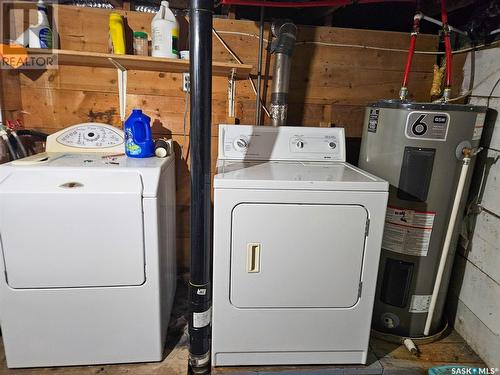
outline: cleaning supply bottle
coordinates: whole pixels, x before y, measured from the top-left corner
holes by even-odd
[[[49,23],[47,7],[43,0],[38,0],[37,5],[37,24],[29,27],[28,32],[29,48],[43,48],[47,49],[52,48],[53,44],[53,36],[51,28]]]
[[[153,156],[155,147],[152,135],[150,123],[151,119],[139,109],[133,109],[132,113],[126,121],[124,125],[125,139],[125,152],[128,157],[143,158]]]
[[[109,16],[109,52],[119,55],[122,55],[126,53],[125,40],[124,25],[123,20],[120,14],[113,12]]]
[[[151,29],[152,27],[152,57],[159,57],[178,58],[178,48],[179,26],[174,14],[170,9],[168,1],[161,1],[161,5],[159,11],[152,20]]]

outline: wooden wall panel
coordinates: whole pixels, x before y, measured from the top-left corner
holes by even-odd
[[[329,122],[345,127],[348,136],[360,138],[365,104],[383,98],[397,98],[406,56],[404,52],[333,46],[323,43],[337,43],[399,49],[407,49],[409,34],[402,33],[301,26],[292,64],[292,77],[290,85],[289,123],[295,125],[318,126],[322,122]],[[117,75],[114,69],[62,66],[55,70],[40,72],[24,72],[19,76],[20,97],[26,126],[52,132],[76,123],[87,121],[97,121],[120,126],[118,102]],[[185,156],[189,145],[184,143],[184,112],[185,94],[181,88],[181,74],[129,71],[128,80],[127,113],[134,107],[139,107],[152,117],[154,135],[172,136],[176,143],[177,159],[178,251],[179,266],[186,267],[189,263],[189,157]],[[60,48],[84,51],[107,52],[108,10],[58,6],[57,29],[59,33]],[[214,27],[236,55],[245,63],[257,65],[258,25],[252,21],[214,19]],[[412,67],[410,97],[416,100],[427,101],[432,78],[433,55],[416,55]],[[212,166],[216,165],[217,125],[227,120],[227,78],[213,77]],[[236,83],[236,114],[241,123],[254,123],[255,96],[247,79]],[[139,30],[150,31],[151,14],[121,11],[129,27],[129,32]],[[273,58],[264,51],[263,82],[265,102],[269,106]],[[418,38],[417,49],[435,52],[437,44],[436,36],[422,35]],[[233,62],[235,60],[214,36],[213,49],[215,60]],[[185,48],[188,24],[186,19],[181,19],[181,48]],[[266,25],[266,39],[270,34],[270,26]],[[456,64],[458,72],[463,61]],[[265,124],[269,124],[271,119],[265,118]],[[188,121],[186,133],[190,133]],[[180,157],[181,146],[184,153]],[[315,44],[306,43],[314,40]]]
[[[466,249],[459,247],[455,263],[449,292],[448,305],[454,307],[449,309],[449,314],[454,320],[455,328],[481,357],[489,367],[495,367],[500,361],[500,287],[500,147],[500,120],[498,114],[500,110],[500,87],[496,84],[500,78],[498,63],[500,56],[500,48],[496,47],[475,52],[475,64],[471,64],[472,54],[468,55],[463,74],[464,80],[462,88],[464,92],[470,89],[471,69],[474,87],[470,100],[470,104],[489,106],[481,143],[484,149],[478,156],[475,166],[475,173],[472,183],[471,195],[480,191],[479,197],[470,196],[469,200],[477,201],[482,208],[472,206],[469,212],[468,223],[472,232],[469,237],[469,245]]]
[[[0,69],[0,109],[2,112],[0,117],[3,121],[10,120],[14,120],[21,116],[22,104],[20,80],[20,75],[17,71]]]

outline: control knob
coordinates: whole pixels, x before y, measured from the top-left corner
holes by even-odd
[[[241,152],[247,150],[249,145],[248,140],[242,137],[238,137],[234,142],[233,145],[235,149],[236,150]]]

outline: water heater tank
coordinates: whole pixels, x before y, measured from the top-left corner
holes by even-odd
[[[390,182],[389,202],[387,209],[372,325],[378,331],[409,337],[420,337],[424,335],[424,328],[448,224],[461,168],[461,152],[464,147],[478,147],[482,132],[486,108],[478,106],[403,102],[388,100],[377,102],[367,107],[365,118],[359,163],[360,167]],[[461,220],[457,220],[451,249],[433,317],[430,335],[442,328],[442,314]],[[459,213],[463,211],[473,167],[470,167]]]

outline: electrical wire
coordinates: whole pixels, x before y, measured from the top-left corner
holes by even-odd
[[[487,100],[487,104],[485,105],[489,108],[491,98],[493,95],[496,89],[500,82],[500,78],[499,77],[493,86],[489,94]]]
[[[327,42],[311,41],[300,41],[295,44],[312,44],[336,47],[341,47],[367,49],[386,51],[407,53],[409,51],[402,49],[390,48],[369,46],[356,44],[331,43]],[[221,34],[246,36],[259,39],[258,35],[250,33],[231,31],[216,30],[212,28],[213,33],[224,47],[239,64],[243,64],[242,60],[235,54],[220,35]],[[450,51],[453,54],[460,54],[478,50],[484,47],[490,47],[500,43],[500,40],[489,44],[490,45],[484,44],[457,50]],[[500,70],[500,69],[490,74],[475,86],[463,94],[457,97],[448,99],[448,102],[455,101],[465,98],[467,96],[482,83]],[[423,51],[415,50],[414,54],[439,55],[445,55],[447,52],[437,51]],[[253,92],[257,97],[257,91],[253,80],[250,76],[248,79],[251,85]],[[271,117],[269,112],[261,100],[261,106],[268,117]],[[264,41],[269,44],[269,40],[264,37]],[[433,103],[439,103],[442,99],[438,99]]]
[[[466,240],[468,241],[473,235],[474,229],[471,223],[470,218],[478,215],[481,211],[485,211],[489,214],[499,217],[496,214],[491,212],[480,205],[480,198],[484,191],[484,187],[486,182],[487,174],[487,165],[485,162],[482,166],[481,176],[478,190],[474,196],[466,206],[466,212],[464,220],[464,225],[467,236]],[[490,100],[493,95],[495,90],[500,82],[500,78],[498,78],[489,93],[487,100],[486,107],[489,108]]]
[[[189,106],[189,98],[190,92],[186,90],[185,94],[184,103],[183,126],[183,144],[181,147],[181,158],[183,157],[184,153],[184,147],[186,147],[187,141],[187,130],[186,132],[187,126],[187,117]],[[187,151],[185,156],[185,160],[189,159],[188,158],[189,150],[189,146],[188,144]]]
[[[468,90],[464,93],[454,98],[451,98],[447,101],[450,102],[455,101],[466,98],[468,96],[482,84],[500,71],[500,68],[489,74],[480,81],[474,85],[474,87]],[[494,86],[494,90],[498,84],[500,80],[500,78]],[[439,100],[435,101],[435,103],[440,102],[441,102],[440,98]]]
[[[243,64],[242,60],[236,55],[222,38],[219,34],[219,32],[214,29],[216,28],[212,28],[212,30],[214,34],[220,42],[230,54],[239,64]]]
[[[316,41],[298,41],[295,45],[302,45],[307,44],[337,47],[364,49],[384,51],[393,52],[399,52],[406,53],[409,51],[405,49],[372,46],[359,44],[336,43]],[[452,51],[452,54],[460,54],[470,52],[470,51],[482,49],[484,47],[490,47],[499,44],[500,40],[487,44],[483,44],[472,47],[469,47]],[[243,32],[229,31],[225,31],[219,30],[214,32],[218,34],[236,35],[252,37],[253,38],[259,38],[257,34],[247,33]],[[431,55],[445,55],[445,51],[429,51],[415,50],[414,54]],[[269,39],[264,39],[265,42],[269,44]]]
[[[222,38],[219,34],[220,33],[214,29],[216,28],[212,28],[213,33],[219,41],[225,48],[230,54],[239,64],[243,64],[242,60],[234,53],[228,45]],[[252,78],[248,77],[249,82],[256,97],[258,96],[257,90]],[[261,107],[264,111],[268,117],[271,117],[270,113],[261,100],[260,103]]]

